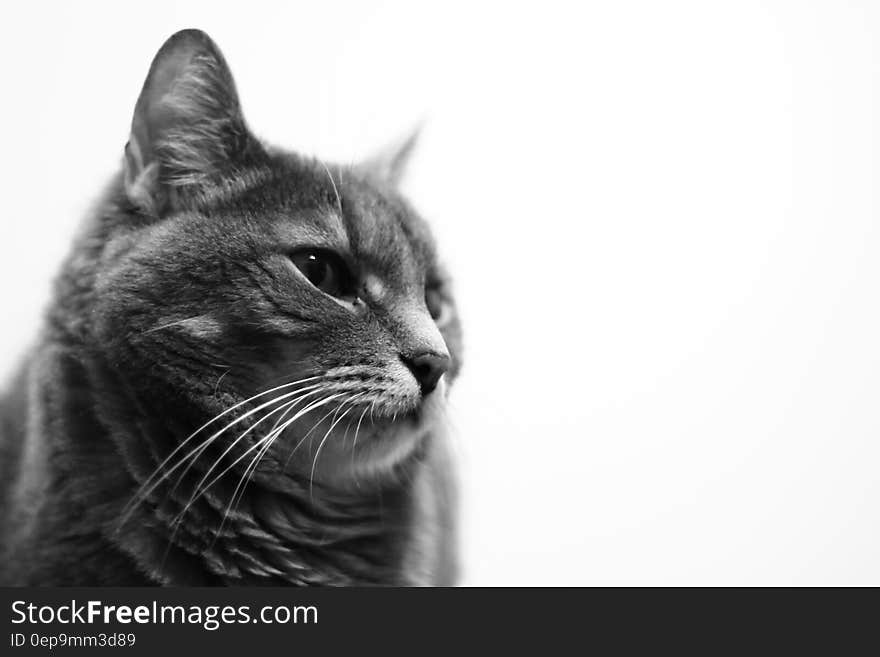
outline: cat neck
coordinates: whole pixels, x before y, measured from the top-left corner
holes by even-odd
[[[96,360],[64,348],[43,346],[31,367],[34,387],[31,414],[40,418],[32,433],[42,444],[45,488],[40,514],[34,517],[34,534],[46,533],[37,525],[59,515],[78,517],[77,542],[89,541],[90,550],[117,564],[114,577],[131,582],[144,575],[153,582],[172,585],[253,584],[334,585],[408,584],[405,555],[411,533],[413,474],[379,485],[335,489],[291,477],[270,479],[257,474],[237,504],[229,504],[238,476],[213,488],[193,502],[191,492],[203,473],[197,469],[174,490],[176,478],[170,478],[141,499],[135,495],[168,451],[168,442],[181,436],[174,420],[132,396],[129,386]],[[58,552],[66,550],[63,536],[55,536]],[[89,573],[81,572],[78,583],[88,583]],[[130,573],[119,573],[125,560],[130,564]]]
[[[195,462],[187,475],[182,468],[164,480],[147,497],[135,498],[136,510],[133,514],[129,498],[117,528],[120,544],[158,580],[168,584],[189,583],[327,585],[408,584],[404,563],[412,528],[414,480],[420,465],[416,457],[391,478],[345,486],[314,482],[309,478],[258,472],[249,477],[243,472],[231,471],[218,482],[207,470],[218,455],[210,452]],[[180,421],[141,398],[115,404],[106,416],[124,408],[124,422],[110,422],[127,468],[139,483],[131,489],[132,498],[146,484],[161,462],[186,433],[181,432]],[[112,387],[119,392],[127,389],[121,383]]]
[[[139,535],[120,542],[136,555],[145,545],[151,544],[149,559],[139,558],[142,563],[150,562],[155,577],[164,583],[219,583],[237,585],[274,584],[313,585],[366,585],[409,584],[404,570],[407,545],[411,535],[412,485],[402,482],[357,493],[310,486],[308,482],[290,479],[283,490],[257,480],[250,484],[239,501],[231,501],[236,489],[208,491],[194,501],[184,485],[177,491],[184,495],[156,498],[161,501],[146,503],[132,519]],[[158,548],[165,544],[161,559],[157,560]],[[149,537],[139,530],[149,526]]]

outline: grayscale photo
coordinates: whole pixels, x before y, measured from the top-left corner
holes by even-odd
[[[880,218],[877,207],[879,4],[870,2],[613,2],[553,3],[258,2],[243,4],[160,0],[148,4],[39,2],[5,7],[0,25],[4,196],[0,266],[4,321],[0,325],[0,585],[11,587],[121,586],[516,587],[854,587],[880,584],[880,412]]]

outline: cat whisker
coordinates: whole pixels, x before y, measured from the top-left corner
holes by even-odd
[[[278,417],[270,430],[270,433],[276,429],[285,419],[290,411],[292,410],[292,407],[288,407],[287,410]]]
[[[350,418],[346,425],[345,433],[344,433],[342,441],[342,447],[344,451],[347,441],[347,437],[349,432],[351,428],[351,420],[354,418]],[[361,398],[367,394],[367,392],[358,393],[350,400],[353,406],[355,401]]]
[[[279,407],[268,412],[236,439],[219,458],[222,459],[234,446],[237,442],[267,418],[283,409],[292,407],[309,396],[321,393],[322,384],[316,384],[295,392],[304,393],[294,399],[285,402]],[[189,460],[189,464],[179,476],[175,484],[165,497],[171,497],[189,471],[194,465],[203,452],[218,438],[237,422],[232,422],[205,441],[191,453],[183,461]],[[282,395],[253,410],[255,411],[278,402],[290,395]],[[208,472],[209,473],[216,466],[216,462]],[[178,467],[176,465],[169,473]]]
[[[334,415],[331,419],[331,424],[335,418],[343,404],[344,404],[344,400],[338,404],[335,409],[327,413],[319,420],[315,423],[306,435],[307,437],[311,435],[330,415]],[[310,437],[309,442],[309,448],[311,451],[312,442]]]
[[[305,435],[297,442],[296,446],[292,449],[285,462],[284,469],[286,470],[293,455],[302,444],[325,419],[335,412],[331,410],[329,411],[316,422],[313,425]],[[334,410],[338,413],[340,406],[344,404],[345,400]],[[339,393],[336,397],[344,395],[346,393]],[[289,421],[286,425],[290,425]]]
[[[365,406],[358,420],[352,445],[351,456],[351,469],[355,479],[355,485],[359,487],[360,485],[357,476],[357,472],[354,466],[358,437],[362,422],[369,408]]]
[[[314,457],[310,475],[310,483],[309,485],[310,499],[313,503],[313,489],[314,475],[318,460],[321,450],[337,423],[343,419],[349,412],[352,408],[349,408],[338,418],[332,422],[330,426],[319,444]],[[347,402],[343,402],[344,406]]]
[[[172,530],[165,553],[166,558],[178,531],[188,511],[198,498],[202,495],[248,454],[262,445],[270,443],[271,433],[257,441],[226,469],[216,477],[206,486],[202,489],[202,484],[213,469],[222,460],[222,456],[217,460],[202,480],[196,485],[194,493],[182,510],[176,515],[169,525]],[[302,399],[297,399],[269,413],[251,427],[234,442],[238,442],[247,432],[254,428],[257,424],[282,408],[286,408],[290,405],[298,403]],[[216,532],[209,547],[212,547],[221,533],[226,521],[229,510],[228,506],[223,520]],[[246,469],[242,477],[246,476],[251,466],[260,456],[262,449],[255,457]]]
[[[226,371],[221,374],[216,383],[214,387],[214,395],[217,396],[219,389],[219,387],[223,379],[228,375],[232,368],[227,368]]]
[[[321,376],[314,376],[287,383],[256,394],[234,405],[215,416],[196,430],[185,439],[158,465],[154,472],[144,483],[141,487],[142,489],[148,486],[153,477],[157,476],[168,462],[192,439],[213,423],[222,417],[259,397],[269,394],[278,390],[321,378]],[[135,493],[134,498],[137,498],[141,490]]]
[[[193,496],[171,522],[173,529],[169,542],[169,547],[173,544],[174,538],[188,511],[195,502],[201,495],[205,494],[210,487],[218,481],[241,460],[254,450],[263,445],[267,438],[263,437],[256,442],[249,448],[225,470],[217,476],[208,484],[202,488],[197,487]],[[212,545],[222,530],[222,524],[215,534]],[[246,468],[245,473],[248,473]]]
[[[202,478],[196,485],[193,494],[181,513],[185,513],[194,501],[199,495],[199,491],[202,486],[216,468],[241,440],[255,429],[264,421],[274,414],[297,404],[307,397],[320,392],[320,388],[303,395],[263,415],[260,419],[255,422],[230,443],[205,473]]]
[[[337,413],[348,405],[350,411],[358,402],[358,401],[368,394],[367,391],[361,391],[344,400],[339,409],[337,409]],[[347,437],[351,427],[351,418],[346,424],[346,429],[342,439],[343,450],[347,442]],[[336,420],[335,414],[333,420]]]
[[[368,410],[368,407],[365,407],[361,414],[357,424],[354,436],[352,447],[352,461],[354,460],[359,432],[362,422]]]
[[[262,446],[245,469],[234,491],[226,508],[222,519],[208,549],[212,549],[217,540],[221,535],[227,521],[229,515],[233,508],[237,506],[243,496],[247,484],[255,472],[260,462],[265,454],[279,435],[270,433],[255,444]],[[238,495],[239,489],[241,487],[241,495]],[[245,482],[243,488],[241,482]]]
[[[248,433],[273,414],[296,405],[310,395],[320,392],[320,388],[285,403],[281,406],[267,413],[241,434],[215,462],[195,487],[194,492],[184,507],[175,517],[170,524],[172,531],[166,552],[172,544],[179,528],[188,511],[197,499],[212,485],[221,478],[232,467],[242,459],[237,460],[219,476],[206,486],[201,488],[205,481],[227,453]],[[182,481],[185,471],[175,484],[168,496],[170,497]],[[195,458],[191,461],[187,471],[198,457],[198,453]],[[253,447],[246,451],[245,455],[254,449]],[[261,444],[261,439],[257,444]]]
[[[294,395],[300,395],[299,400],[315,392],[303,393],[316,385],[280,396],[253,409],[234,421],[229,423],[220,430],[209,437],[171,467],[166,469],[161,478],[156,481],[144,494],[144,498],[148,497],[157,487],[180,467],[188,463],[187,468],[179,475],[175,484],[165,497],[170,497],[178,487],[189,471],[208,447],[224,433],[236,424],[259,411]],[[280,409],[275,409],[268,414],[271,415]],[[265,418],[261,418],[254,425],[258,424]]]
[[[343,214],[341,199],[336,184],[328,167],[323,161],[319,161],[321,165],[324,169],[331,183],[336,199],[339,212],[341,217]]]
[[[219,474],[214,477],[211,482],[201,488],[198,494],[199,496],[203,494],[221,479],[242,460],[266,439],[271,438],[277,438],[287,427],[305,414],[330,402],[345,393],[337,393],[337,394],[314,401],[299,411],[291,418],[284,423],[281,427],[262,438],[249,448],[240,456],[233,461],[230,465]]]
[[[227,425],[181,459],[170,469],[164,468],[186,444],[215,421],[232,411],[257,398],[278,390],[319,378],[321,377],[309,377],[309,378],[283,385],[258,394],[236,404],[213,418],[188,437],[164,459],[136,492],[123,510],[120,525],[124,523],[137,504],[145,499],[172,473],[194,456],[196,457],[214,440],[231,427],[262,409],[284,399],[317,387],[322,384],[315,384],[280,396],[249,411]],[[155,478],[160,475],[159,480]]]
[[[204,320],[207,315],[199,315],[195,316],[172,321],[152,328],[141,332],[140,335],[144,335],[149,334],[169,328],[197,320]]]
[[[249,448],[222,472],[200,490],[199,495],[203,494],[223,477],[251,452],[262,446],[245,470],[231,497],[223,518],[213,540],[212,545],[220,535],[231,511],[240,501],[243,496],[247,486],[265,454],[274,442],[283,432],[287,427],[308,412],[325,404],[344,393],[339,393],[330,397],[313,401],[280,427],[271,431]],[[178,515],[174,522],[180,524],[189,505]]]

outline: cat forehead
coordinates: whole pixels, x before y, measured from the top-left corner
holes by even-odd
[[[315,240],[315,245],[335,246],[348,252],[354,257],[383,263],[386,268],[411,264],[423,267],[429,267],[434,261],[434,242],[427,225],[396,191],[350,168],[329,167],[320,164],[312,169],[308,185],[300,176],[289,189],[292,205],[288,207],[289,228],[297,233],[297,240]]]
[[[387,253],[387,249],[408,251],[420,261],[433,251],[433,243],[426,225],[404,200],[393,192],[371,189],[368,184],[355,183],[348,187],[343,186],[341,212],[350,237],[355,242],[354,247],[365,252],[374,252]]]
[[[342,167],[302,158],[293,154],[281,154],[276,151],[276,158],[271,168],[252,175],[239,171],[236,179],[222,187],[230,191],[226,198],[216,194],[197,214],[220,215],[227,219],[230,230],[237,231],[243,227],[259,243],[267,237],[279,240],[286,248],[317,247],[339,251],[378,271],[392,276],[410,278],[415,270],[427,271],[435,264],[435,249],[432,234],[426,223],[393,187],[355,167]],[[235,182],[253,180],[254,184],[237,186]],[[243,225],[239,219],[248,218]],[[273,226],[267,234],[266,226]]]

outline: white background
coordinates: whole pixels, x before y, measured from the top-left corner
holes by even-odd
[[[880,235],[876,204],[878,140],[878,6],[867,2],[693,2],[511,3],[313,2],[172,4],[150,3],[20,3],[4,6],[0,29],[2,237],[0,244],[0,369],[7,373],[33,334],[53,276],[81,216],[119,162],[133,106],[152,57],[167,35],[183,27],[202,27],[222,46],[236,76],[247,118],[257,133],[277,143],[338,160],[356,160],[424,118],[427,129],[405,189],[435,227],[457,283],[468,348],[463,376],[453,396],[464,485],[464,556],[466,584],[880,584]]]

